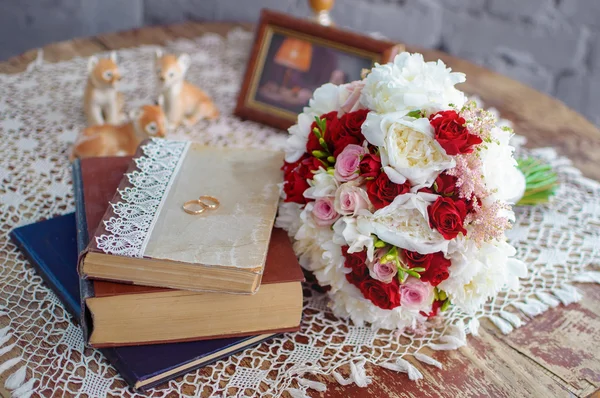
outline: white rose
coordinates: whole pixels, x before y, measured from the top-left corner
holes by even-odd
[[[385,65],[376,64],[365,80],[365,86],[362,91],[361,102],[371,109],[378,113],[387,113],[408,110],[427,110],[431,112],[448,109],[450,104],[460,107],[466,102],[465,94],[456,89],[454,85],[465,81],[465,74],[452,72],[440,59],[436,62],[425,62],[421,54],[412,54],[405,52],[396,56],[393,62]]]
[[[335,177],[323,169],[321,167],[314,175],[312,180],[309,180],[310,187],[303,193],[304,197],[311,199],[317,199],[317,198],[330,196],[333,197],[336,193],[339,184]]]
[[[449,242],[438,232],[430,228],[427,212],[427,206],[436,200],[437,195],[424,193],[408,193],[399,196],[389,205],[372,214],[364,212],[357,218],[357,229],[359,234],[366,236],[373,234],[385,242],[404,249],[425,254],[441,251],[447,253]]]
[[[370,112],[362,126],[362,133],[370,143],[379,147],[383,169],[393,183],[402,184],[407,179],[414,185],[430,186],[441,171],[454,167],[455,163],[454,159],[447,155],[445,151],[434,138],[434,129],[426,118],[415,119],[407,116],[402,112],[382,115]]]
[[[488,189],[492,192],[491,198],[513,204],[519,201],[522,197],[525,191],[525,177],[517,167],[517,163],[513,156],[514,147],[509,144],[512,132],[496,127],[491,130],[493,141],[482,146],[483,148],[480,152],[484,180]]]
[[[371,204],[366,191],[350,182],[341,185],[337,190],[335,194],[334,208],[340,215],[350,215],[354,216],[358,214],[359,211],[364,209],[368,210],[371,206]]]

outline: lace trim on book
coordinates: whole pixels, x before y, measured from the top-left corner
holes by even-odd
[[[104,221],[105,229],[109,233],[96,237],[97,248],[105,253],[131,257],[142,257],[159,213],[174,178],[177,174],[189,146],[189,142],[174,141],[155,138],[142,147],[143,155],[134,159],[138,170],[126,174],[131,186],[118,191],[121,200],[111,204],[115,215],[108,220]]]

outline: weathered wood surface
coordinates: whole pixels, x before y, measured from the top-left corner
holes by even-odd
[[[374,382],[362,389],[354,386],[342,387],[332,378],[321,378],[329,386],[326,392],[312,394],[321,397],[500,397],[599,397],[600,373],[600,287],[596,285],[579,285],[585,299],[580,303],[553,309],[531,320],[524,326],[505,336],[489,323],[483,322],[479,337],[470,337],[468,346],[452,352],[430,352],[432,356],[444,364],[443,370],[428,366],[419,366],[424,375],[424,380],[411,383],[406,375],[379,368],[368,368]],[[408,51],[422,51],[427,59],[441,58],[456,71],[466,72],[468,80],[461,88],[470,94],[478,94],[488,106],[493,106],[515,123],[515,130],[528,138],[530,147],[553,146],[573,160],[575,165],[588,177],[600,180],[600,131],[583,117],[560,102],[508,78],[443,53],[408,46]],[[172,26],[152,27],[53,44],[44,47],[44,62],[56,62],[78,56],[88,56],[97,52],[149,44],[161,44],[177,38],[193,38],[208,32],[224,34],[237,25],[251,30],[250,24],[201,23],[189,22]],[[32,50],[0,64],[0,73],[14,73],[24,70],[36,57],[38,51]],[[7,393],[0,389],[0,396]]]

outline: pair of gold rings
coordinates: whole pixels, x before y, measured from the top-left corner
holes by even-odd
[[[185,212],[189,214],[196,215],[201,214],[207,210],[215,210],[221,205],[218,199],[212,196],[206,195],[202,195],[198,199],[185,202],[182,207]]]

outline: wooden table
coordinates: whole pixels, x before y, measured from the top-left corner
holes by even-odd
[[[596,391],[600,388],[600,286],[583,284],[578,286],[585,296],[580,303],[549,310],[508,335],[502,335],[491,323],[483,322],[479,337],[469,337],[469,345],[456,351],[436,353],[436,358],[444,364],[443,370],[428,366],[420,366],[425,380],[411,383],[405,374],[400,374],[377,367],[369,369],[374,381],[365,390],[354,386],[342,387],[331,378],[322,380],[328,384],[328,392],[313,395],[324,397],[365,396],[380,397],[541,397],[600,396]],[[560,153],[569,157],[586,176],[600,181],[600,130],[579,114],[558,101],[506,77],[443,53],[409,46],[408,51],[420,51],[430,60],[440,58],[455,70],[467,73],[468,81],[460,87],[468,93],[480,95],[487,106],[494,106],[507,118],[515,122],[515,131],[528,138],[528,147],[555,146]],[[153,27],[52,44],[44,47],[44,61],[55,62],[78,56],[88,56],[101,51],[114,50],[146,44],[162,44],[177,38],[193,38],[208,32],[224,34],[237,25],[251,30],[249,24],[203,23],[190,22],[171,26]],[[24,70],[27,64],[35,60],[38,51],[32,50],[0,64],[0,73],[15,73]],[[0,390],[0,395],[9,396],[7,392]]]

